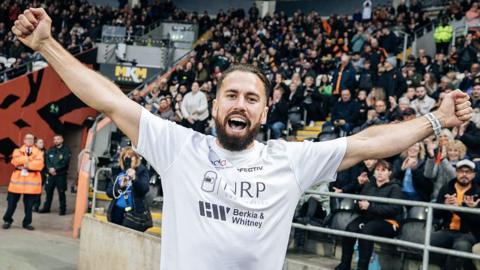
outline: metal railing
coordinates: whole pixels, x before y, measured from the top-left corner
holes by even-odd
[[[432,231],[433,215],[433,209],[452,211],[476,214],[480,214],[480,209],[476,208],[462,207],[418,201],[414,201],[381,197],[328,192],[320,192],[309,190],[304,193],[339,198],[347,198],[355,200],[365,200],[374,202],[407,206],[418,206],[427,208],[427,214],[425,234],[425,238],[423,244],[397,239],[388,238],[350,232],[328,228],[309,225],[304,225],[296,223],[292,223],[292,227],[312,231],[340,236],[356,238],[405,247],[421,250],[423,250],[422,265],[422,270],[427,270],[429,263],[429,256],[430,252],[440,253],[441,254],[455,256],[470,259],[480,260],[480,255],[471,253],[432,246],[430,244],[430,236]]]
[[[97,170],[95,173],[93,190],[92,201],[91,209],[91,213],[95,218],[95,216],[96,210],[95,212],[96,204],[96,198],[98,191],[98,179],[101,172],[112,172],[112,169],[110,168],[103,167],[98,169]]]

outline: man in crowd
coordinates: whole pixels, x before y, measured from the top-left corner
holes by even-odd
[[[57,189],[60,205],[59,215],[66,215],[66,197],[65,192],[67,189],[67,175],[71,154],[69,148],[64,145],[64,139],[62,135],[56,134],[53,139],[54,146],[49,149],[46,153],[46,159],[45,163],[48,171],[48,176],[45,184],[46,198],[42,209],[39,210],[39,213],[46,213],[50,212],[51,205],[55,188]]]
[[[476,83],[473,87],[471,95],[471,99],[472,107],[480,109],[480,82],[478,83]]]
[[[333,95],[339,96],[342,89],[353,89],[356,83],[356,77],[355,79],[356,72],[353,66],[350,61],[350,57],[346,53],[341,56],[341,61],[338,69],[334,72],[332,80],[333,91]]]
[[[13,215],[16,209],[19,199],[23,194],[23,200],[25,212],[25,216],[22,223],[23,228],[30,230],[34,230],[34,227],[31,225],[32,221],[32,208],[35,200],[41,192],[42,183],[41,172],[44,166],[44,158],[43,154],[34,144],[34,136],[31,134],[26,134],[24,138],[24,145],[21,147],[14,150],[11,163],[15,166],[15,168],[12,174],[8,188],[8,193],[7,198],[8,204],[7,209],[3,217],[4,222],[3,229],[9,229],[13,221]]]
[[[471,251],[473,245],[477,242],[476,237],[480,236],[480,232],[478,225],[480,218],[475,214],[471,214],[441,210],[434,210],[434,217],[441,219],[441,230],[432,233],[431,238],[431,245],[451,249],[467,252]],[[456,165],[456,178],[447,183],[440,189],[437,199],[437,203],[455,206],[464,206],[474,208],[478,208],[480,192],[475,184],[471,183],[475,177],[475,163],[465,159],[460,161]],[[445,263],[440,263],[445,267],[442,269],[464,269],[469,270],[475,268],[470,260],[458,257],[447,256]],[[442,255],[442,258],[446,257]]]
[[[357,116],[356,113],[357,105],[355,101],[351,97],[351,93],[349,89],[343,89],[341,92],[341,98],[335,104],[332,110],[332,115],[331,119],[334,126],[339,129],[341,134],[347,134],[352,131]]]
[[[288,113],[288,105],[286,101],[282,97],[283,93],[283,89],[279,86],[273,90],[273,97],[271,98],[268,115],[268,121],[267,123],[268,127],[271,131],[271,139],[277,139],[281,137],[281,132],[286,128]]]
[[[206,121],[209,115],[208,108],[208,101],[206,96],[200,89],[198,82],[194,82],[191,87],[191,92],[188,92],[184,97],[181,106],[181,110],[184,117],[184,126],[191,128],[196,131],[200,132],[204,131],[206,125]]]
[[[425,115],[431,111],[431,110],[435,105],[435,100],[427,95],[426,87],[422,86],[417,86],[415,90],[416,92],[416,99],[415,99],[411,102],[411,106],[416,112],[417,116],[421,116]]]
[[[271,140],[267,145],[254,141],[260,126],[266,122],[271,83],[260,70],[250,65],[235,65],[223,72],[218,82],[217,95],[213,103],[212,114],[218,134],[217,138],[207,136],[156,117],[128,98],[112,82],[84,66],[51,37],[51,20],[43,9],[30,8],[20,15],[12,30],[22,42],[35,51],[39,51],[72,91],[85,103],[109,116],[131,140],[141,155],[163,176],[164,198],[162,229],[162,242],[161,269],[281,269],[283,265],[293,216],[300,195],[312,185],[335,180],[336,172],[347,169],[365,159],[388,157],[399,153],[432,133],[432,128],[448,128],[459,125],[471,118],[472,112],[468,96],[459,90],[445,95],[440,109],[427,117],[420,117],[407,122],[379,127],[372,127],[353,136],[340,138],[334,141],[314,143],[310,142],[291,143],[280,140]]]

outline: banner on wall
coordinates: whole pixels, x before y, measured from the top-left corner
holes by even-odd
[[[117,83],[124,84],[140,84],[146,81],[150,77],[154,75],[159,73],[162,69],[148,67],[136,66],[121,64],[103,64],[99,67],[102,74]]]

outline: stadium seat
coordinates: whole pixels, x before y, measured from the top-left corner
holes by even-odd
[[[15,64],[16,58],[10,57],[12,58],[8,58],[6,61],[5,65],[8,69],[9,68],[13,65],[14,62]]]
[[[346,199],[337,199],[338,204],[337,202],[332,210],[333,212],[333,216],[330,222],[330,228],[338,230],[346,230],[347,225],[352,221],[360,215],[354,212],[355,203],[353,199],[344,198]]]
[[[427,213],[428,210],[424,207],[411,207],[406,217],[401,226],[398,238],[401,240],[417,243],[422,243],[424,242]],[[416,249],[401,247],[399,245],[398,250],[401,254],[402,268],[403,268],[405,261],[405,257],[408,255],[417,259],[421,258],[421,253]]]
[[[7,62],[7,58],[3,56],[0,56],[0,63],[4,64],[5,66]]]

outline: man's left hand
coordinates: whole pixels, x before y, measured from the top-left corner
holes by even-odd
[[[472,109],[469,95],[458,89],[450,93],[446,94],[438,110],[434,114],[438,117],[441,122],[443,128],[450,128],[461,125],[467,122],[471,119],[473,113],[473,109]]]

